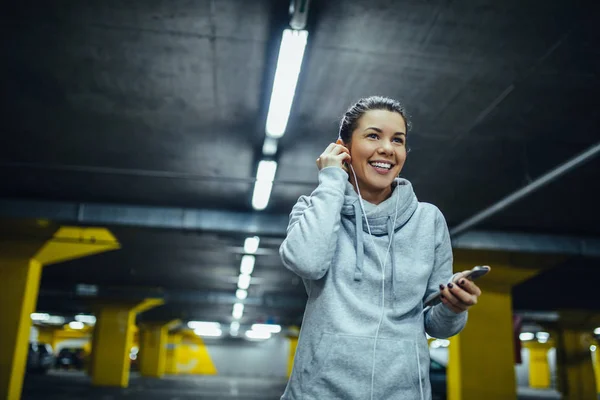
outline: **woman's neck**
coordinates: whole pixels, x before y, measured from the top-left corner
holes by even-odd
[[[387,188],[381,189],[371,190],[363,185],[360,189],[360,194],[363,199],[371,204],[378,205],[389,198],[392,194],[392,190],[391,186],[385,187]],[[356,192],[358,193],[357,187],[353,176],[350,181]]]

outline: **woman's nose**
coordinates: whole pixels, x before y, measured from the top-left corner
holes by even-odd
[[[390,141],[383,140],[383,141],[379,142],[381,143],[380,148],[379,147],[380,152],[387,154],[393,154],[393,147]]]

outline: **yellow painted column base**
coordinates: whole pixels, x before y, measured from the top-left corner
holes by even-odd
[[[133,326],[135,322],[135,314],[127,307],[112,306],[102,308],[97,315],[97,321],[94,333],[92,365],[92,384],[96,386],[112,386],[127,387],[129,382],[130,362],[129,354],[131,350],[133,338]]]
[[[94,331],[91,372],[93,386],[103,386],[128,387],[131,362],[130,356],[135,330],[135,318],[136,314],[165,303],[160,299],[147,299],[139,304],[134,305],[128,304],[111,304],[101,306],[97,315],[97,321]]]
[[[48,241],[29,239],[23,240],[17,239],[0,241],[0,323],[0,399],[16,400],[20,399],[28,351],[29,334],[32,326],[30,316],[35,310],[43,266],[120,248],[119,244],[108,230],[100,228],[61,227]],[[45,230],[41,236],[48,237]]]
[[[37,299],[42,266],[38,261],[32,259],[10,260],[5,259],[0,262],[0,366],[0,399],[16,400],[20,398],[27,359],[29,338],[31,326],[30,314],[34,311]]]
[[[161,324],[144,325],[140,329],[140,348],[139,357],[140,371],[142,376],[160,378],[165,374],[167,353],[168,335],[169,330],[180,323],[179,319],[167,323]]]
[[[166,374],[176,374],[180,371],[177,370],[177,363],[179,359],[179,353],[181,345],[182,339],[182,334],[175,334],[169,335],[168,339],[168,343],[166,361]]]
[[[533,347],[529,347],[529,385],[531,388],[544,389],[550,388],[550,371],[548,359],[548,348],[542,347]]]
[[[510,292],[494,292],[488,290],[480,299],[479,303],[469,311],[467,326],[460,334],[451,338],[449,348],[448,383],[448,400],[507,400],[516,399],[516,382],[514,368],[514,350],[512,309]]]
[[[295,356],[296,351],[298,343],[298,337],[292,336],[288,337],[290,347],[288,359],[287,377],[289,378],[291,375],[293,368]]]
[[[564,329],[559,332],[557,343],[557,361],[559,388],[565,400],[597,400],[596,378],[590,352],[590,344],[593,340],[590,332],[586,331],[582,332],[574,329]]]

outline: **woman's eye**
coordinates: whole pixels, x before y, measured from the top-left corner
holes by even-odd
[[[404,139],[402,138],[394,138],[394,141],[397,143],[403,144],[404,143]]]
[[[367,137],[377,139],[378,137],[378,135],[374,133],[370,133]]]

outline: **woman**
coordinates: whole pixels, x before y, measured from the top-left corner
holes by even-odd
[[[293,371],[282,399],[324,400],[339,399],[431,399],[429,376],[429,351],[425,333],[438,338],[446,338],[461,332],[467,320],[467,309],[476,303],[481,292],[475,284],[458,275],[452,279],[452,252],[448,229],[442,213],[432,204],[419,203],[408,180],[398,178],[407,156],[406,144],[408,127],[405,109],[395,100],[379,97],[364,98],[348,110],[341,121],[339,142],[330,144],[317,160],[320,183],[310,196],[301,196],[291,213],[286,238],[279,249],[284,266],[303,278],[308,298],[294,363]],[[422,300],[442,288],[442,302],[424,311]]]

